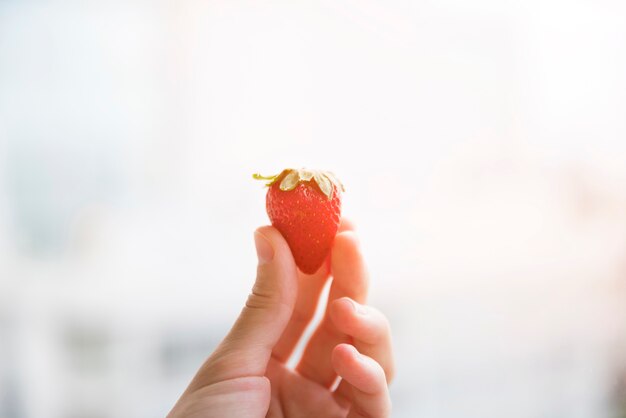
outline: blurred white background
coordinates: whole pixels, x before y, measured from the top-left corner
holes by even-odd
[[[309,167],[333,170],[347,187],[343,213],[356,222],[372,273],[371,303],[389,315],[394,333],[399,375],[392,388],[395,417],[460,418],[610,418],[626,416],[626,365],[626,2],[614,0],[539,1],[478,0],[354,1],[145,1],[71,2],[3,0],[0,4],[0,418],[139,418],[165,416],[194,373],[236,318],[254,279],[253,228],[266,223],[263,186],[251,179],[252,172],[275,173],[286,167]]]

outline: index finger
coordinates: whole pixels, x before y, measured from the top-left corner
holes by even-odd
[[[336,345],[350,341],[350,337],[337,329],[330,318],[329,310],[333,300],[346,296],[358,302],[364,302],[366,298],[368,289],[368,275],[363,256],[356,235],[352,232],[348,231],[338,235],[334,244],[332,256],[332,268],[333,280],[329,292],[327,309],[324,317],[311,338],[296,369],[300,374],[309,379],[317,382],[323,386],[331,387],[335,380],[336,374],[331,363],[331,352]]]

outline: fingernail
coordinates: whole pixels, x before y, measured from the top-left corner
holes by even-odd
[[[274,256],[274,250],[269,240],[261,233],[255,230],[254,236],[255,244],[259,265],[262,265],[271,262]]]
[[[347,298],[346,300],[349,302],[354,312],[360,315],[364,315],[367,314],[367,309],[366,307],[362,305],[357,303],[351,299]]]

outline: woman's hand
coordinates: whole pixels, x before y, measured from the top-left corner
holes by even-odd
[[[256,282],[242,312],[229,333],[203,365],[170,413],[170,418],[246,417],[389,417],[391,409],[388,387],[394,368],[389,325],[383,314],[364,304],[368,288],[367,271],[356,237],[349,223],[344,221],[335,240],[330,260],[314,275],[305,275],[297,270],[287,243],[276,229],[268,226],[260,228],[254,233],[259,261]],[[285,365],[306,327],[313,317],[323,288],[332,273],[332,282],[324,318],[309,341],[294,371]],[[342,379],[334,391],[338,375]]]

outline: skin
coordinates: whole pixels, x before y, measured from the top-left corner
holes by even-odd
[[[287,243],[275,228],[268,226],[259,228],[255,233],[259,262],[256,282],[242,312],[228,334],[202,366],[167,418],[258,417],[350,417],[390,417],[391,408],[388,386],[395,372],[389,324],[383,314],[371,307],[364,305],[368,289],[368,275],[353,227],[349,222],[344,220],[336,237],[331,255],[325,264],[314,275],[305,275],[297,269]],[[324,318],[311,338],[295,371],[285,365],[315,312],[321,291],[332,275],[332,281]],[[339,385],[333,391],[337,377],[341,378]]]

